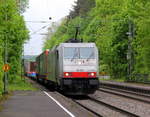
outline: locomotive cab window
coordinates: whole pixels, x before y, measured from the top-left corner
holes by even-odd
[[[80,58],[83,59],[94,59],[95,58],[95,54],[94,49],[93,47],[83,47],[81,48],[80,49]]]
[[[94,59],[95,57],[94,47],[79,47],[81,48],[73,47],[65,47],[64,50],[64,58],[67,59]]]
[[[66,59],[70,59],[75,58],[75,59],[79,58],[79,52],[78,48],[68,47],[67,46],[64,50],[64,58]]]

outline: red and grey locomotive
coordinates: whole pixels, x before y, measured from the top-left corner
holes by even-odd
[[[70,43],[62,43],[58,46],[55,47],[51,50],[47,50],[40,55],[36,58],[37,68],[36,73],[37,71],[37,80],[41,80],[47,83],[54,84],[55,84],[55,86],[59,87],[59,89],[68,94],[83,95],[93,93],[97,90],[99,86],[98,73],[98,50],[95,44],[96,43],[80,43],[82,42],[76,43],[72,42],[74,43],[68,42]]]

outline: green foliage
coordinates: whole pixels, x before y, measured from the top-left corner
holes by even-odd
[[[10,91],[23,90],[23,91],[30,90],[36,91],[37,89],[32,86],[33,85],[29,83],[29,82],[21,80],[21,79],[19,76],[14,82],[9,85],[9,89]]]
[[[112,33],[113,35],[112,40],[112,44],[110,45],[111,49],[111,61],[110,59],[111,63],[111,75],[116,78],[126,77],[127,73],[127,69],[128,63],[127,59],[128,43],[128,37],[126,33],[128,32],[128,22],[126,21],[119,21],[116,23],[115,21],[113,24],[113,28]]]
[[[2,60],[2,56],[0,56],[0,97],[2,92],[3,86],[3,78],[2,67],[3,63]],[[0,48],[0,55],[2,55],[2,48]],[[2,43],[1,41],[0,43]]]
[[[13,82],[16,78],[16,77],[19,73],[20,67],[21,69],[20,65],[22,49],[24,43],[27,38],[28,40],[28,32],[25,25],[23,18],[20,14],[18,9],[17,4],[15,0],[0,0],[0,69],[4,63],[3,64],[4,58],[4,48],[7,41],[8,59],[8,64],[10,64],[11,68],[11,69],[9,72],[9,82]],[[0,73],[0,93],[2,90],[3,86],[2,82],[3,74],[1,70]]]
[[[28,9],[29,1],[30,0],[20,0],[17,2],[21,2],[19,3],[18,4],[18,5],[20,9],[20,13],[24,13],[26,9],[27,7]]]
[[[95,7],[95,0],[78,0],[74,3],[76,3],[76,5],[74,5],[73,9],[70,13],[68,17],[70,18],[74,18],[80,16],[86,16],[89,11],[94,7]]]
[[[95,16],[97,17],[94,17],[88,25],[85,31],[84,32],[84,36],[83,37],[85,41],[91,42],[95,42],[97,38],[97,31],[99,28],[100,26],[101,28],[101,22],[99,20],[99,16]]]
[[[150,54],[150,45],[149,47],[150,41],[150,26],[149,28],[150,24],[150,18],[149,13],[150,15],[150,9],[149,4],[150,6],[150,1],[141,1],[136,4],[136,7],[139,9],[138,12],[136,12],[137,15],[141,15],[143,17],[139,17],[139,18],[135,20],[137,24],[137,40],[138,44],[136,48],[135,49],[137,53],[136,60],[137,60],[137,64],[135,65],[137,65],[136,70],[139,72],[146,73],[150,73],[150,58],[149,60]]]
[[[84,5],[78,4],[83,0],[78,0],[77,5],[74,10],[69,14],[75,13],[71,19],[65,19],[61,25],[59,26],[57,31],[53,34],[49,40],[45,42],[45,48],[51,48],[55,45],[65,41],[66,39],[74,37],[75,26],[80,26],[80,38],[83,38],[85,42],[95,42],[99,50],[100,56],[99,55],[100,65],[100,71],[104,71],[114,79],[121,78],[127,78],[127,72],[129,60],[128,62],[127,57],[129,41],[129,38],[127,32],[129,32],[129,21],[133,22],[134,26],[133,31],[132,29],[133,35],[133,39],[131,43],[133,53],[133,65],[132,74],[150,74],[150,45],[149,47],[150,41],[150,4],[150,0],[95,0],[96,5],[83,15],[83,10]]]

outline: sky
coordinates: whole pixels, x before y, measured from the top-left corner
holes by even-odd
[[[61,20],[64,17],[68,15],[70,10],[71,10],[75,0],[29,0],[29,7],[23,15],[26,22],[27,27],[30,31],[30,39],[24,45],[24,54],[27,55],[40,55],[38,54],[42,53],[42,49],[44,40],[43,41],[44,35],[40,35],[47,32],[47,28],[49,27],[52,22],[57,22]],[[39,21],[46,21],[46,23],[36,23]],[[50,17],[53,19],[49,20],[49,18]],[[46,28],[43,28],[44,27]]]

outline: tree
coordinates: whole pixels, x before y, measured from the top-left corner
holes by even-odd
[[[95,7],[95,0],[78,0],[75,2],[75,6],[74,4],[73,9],[70,13],[68,17],[70,18],[74,18],[78,16],[86,16],[89,11],[94,7]]]
[[[150,41],[150,19],[150,1],[148,0],[97,0],[93,1],[83,0],[78,0],[75,5],[73,11],[70,12],[69,17],[66,22],[59,26],[57,31],[56,31],[48,42],[45,42],[46,45],[50,44],[52,48],[54,43],[56,45],[70,37],[72,39],[74,32],[74,27],[79,25],[81,27],[80,31],[80,35],[84,40],[86,42],[95,42],[99,50],[100,56],[100,71],[105,71],[114,78],[127,78],[127,72],[129,64],[129,60],[127,59],[127,55],[129,51],[129,45],[131,45],[132,51],[132,56],[133,68],[130,75],[139,74],[150,74],[150,45],[149,47]],[[130,43],[129,42],[128,31],[129,33],[129,22],[132,22],[132,35],[133,37]],[[87,8],[88,5],[93,3],[93,6]],[[86,4],[88,4],[87,6],[83,6]]]
[[[27,7],[28,9],[29,1],[30,0],[16,0],[17,2],[17,3],[20,13],[24,13],[26,9]]]
[[[7,38],[8,46],[8,62],[11,66],[11,69],[9,73],[10,74],[9,81],[12,81],[16,79],[18,74],[19,74],[20,68],[20,62],[18,61],[21,61],[23,43],[27,40],[29,36],[28,35],[28,31],[25,25],[25,23],[23,17],[24,16],[21,16],[18,10],[15,0],[7,0],[7,2],[4,1],[6,0],[1,0],[0,3],[0,16],[1,38],[2,36],[1,41],[3,45]],[[3,51],[1,52],[4,52],[4,48],[2,48]],[[0,55],[4,55],[4,53]]]

